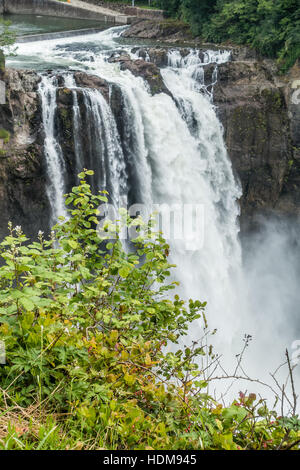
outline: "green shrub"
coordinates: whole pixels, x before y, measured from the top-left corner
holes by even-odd
[[[0,128],[0,139],[4,141],[4,143],[8,143],[10,140],[10,135],[9,131],[6,130],[2,128]]]
[[[0,17],[0,48],[3,53],[4,50],[7,55],[15,53],[12,47],[14,44],[16,40],[16,36],[15,32],[10,29],[11,23],[10,21],[6,21],[3,17]],[[0,66],[2,71],[4,69],[5,63],[2,58]]]
[[[116,225],[107,220],[101,232],[97,231],[99,205],[107,200],[104,194],[92,195],[86,177],[93,173],[85,170],[80,176],[80,183],[67,198],[66,202],[70,207],[70,218],[60,221],[47,240],[39,232],[38,241],[30,242],[18,227],[9,226],[10,233],[1,244],[0,290],[0,338],[6,346],[6,364],[0,368],[0,449],[59,449],[63,448],[90,449],[252,449],[297,447],[300,431],[298,419],[283,421],[267,409],[264,400],[257,400],[254,395],[243,395],[229,407],[223,407],[208,395],[206,375],[200,364],[214,359],[212,348],[207,346],[208,332],[203,303],[191,300],[187,305],[176,295],[172,301],[170,294],[176,283],[168,282],[171,266],[168,261],[169,247],[160,233],[156,233],[139,218],[132,220],[124,210],[120,217],[129,228],[137,230],[133,250],[125,252],[118,237],[111,241]],[[189,326],[195,319],[203,324],[203,338],[189,347],[179,349],[178,341],[186,335]],[[172,343],[177,344],[176,353],[165,348]]]

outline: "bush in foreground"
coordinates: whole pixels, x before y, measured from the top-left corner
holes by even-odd
[[[206,346],[208,333],[204,311],[205,303],[191,300],[187,306],[177,295],[172,301],[166,295],[176,284],[167,281],[172,267],[168,262],[169,247],[161,234],[152,232],[140,218],[132,219],[125,213],[120,216],[128,227],[137,231],[131,252],[125,252],[119,239],[110,241],[113,224],[108,221],[101,237],[96,229],[99,215],[98,206],[107,199],[104,194],[92,195],[85,177],[93,172],[85,171],[80,174],[80,185],[74,188],[66,202],[70,207],[70,217],[54,227],[49,241],[40,233],[37,241],[30,243],[19,227],[10,229],[10,234],[1,244],[2,265],[0,269],[0,338],[6,346],[6,363],[0,367],[0,449],[257,449],[298,448],[300,435],[298,417],[278,418],[276,412],[268,410],[264,401],[243,394],[228,407],[224,407],[208,395],[206,378],[201,359],[214,361],[212,349]],[[203,340],[175,352],[168,352],[166,345],[178,342],[187,333],[189,325],[195,320],[203,323]]]

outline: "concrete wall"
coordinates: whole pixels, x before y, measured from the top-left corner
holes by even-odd
[[[124,13],[127,15],[135,16],[142,19],[153,19],[162,20],[165,18],[165,14],[163,10],[149,10],[136,7],[127,7],[125,8],[124,9]]]
[[[51,33],[47,33],[35,34],[31,35],[19,36],[16,41],[16,43],[25,43],[44,40],[45,41],[52,39],[56,39],[60,38],[81,36],[86,34],[90,34],[97,33],[104,30],[102,29],[104,28],[87,28],[89,29],[84,29],[67,31]],[[0,59],[1,61],[1,57],[0,55]],[[1,66],[0,69],[1,71]]]
[[[165,17],[165,12],[162,10],[150,9],[146,9],[138,7],[133,7],[129,5],[131,2],[128,0],[128,4],[121,3],[115,1],[111,2],[107,2],[103,0],[84,0],[88,3],[98,6],[111,9],[113,10],[129,16],[132,16],[143,19],[159,20],[163,20]]]
[[[49,16],[54,16],[71,18],[82,19],[89,19],[102,21],[110,23],[126,24],[130,21],[126,16],[110,15],[105,15],[87,10],[82,8],[78,8],[66,3],[61,2],[54,0],[0,0],[0,13],[1,11],[1,4],[4,3],[4,12],[12,14],[35,14]]]

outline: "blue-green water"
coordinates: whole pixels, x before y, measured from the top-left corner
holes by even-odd
[[[104,29],[108,27],[106,23],[98,21],[64,18],[47,16],[31,15],[5,15],[3,19],[11,21],[10,29],[15,32],[19,36],[46,33],[52,33],[57,32],[90,28],[103,28]]]

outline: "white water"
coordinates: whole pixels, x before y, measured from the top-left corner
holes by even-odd
[[[162,94],[151,96],[147,85],[142,79],[120,70],[118,65],[108,63],[106,59],[118,47],[115,40],[123,28],[114,28],[93,36],[64,40],[58,40],[20,45],[19,54],[35,63],[41,60],[41,52],[46,46],[47,54],[42,68],[54,63],[58,66],[89,71],[119,86],[122,91],[124,114],[123,148],[133,171],[136,201],[144,204],[150,209],[154,203],[173,205],[196,204],[203,208],[203,240],[191,239],[192,245],[198,242],[197,250],[187,250],[186,241],[171,241],[171,261],[178,265],[175,277],[181,282],[181,295],[208,301],[207,313],[210,329],[217,327],[219,331],[215,344],[225,357],[223,362],[232,366],[230,372],[234,370],[234,354],[241,352],[243,333],[254,334],[254,343],[245,361],[253,376],[264,377],[280,363],[286,346],[293,340],[293,327],[287,328],[282,318],[290,319],[292,310],[298,307],[300,301],[296,286],[299,278],[292,257],[287,263],[285,255],[286,246],[281,235],[275,240],[267,232],[259,248],[256,244],[248,244],[246,264],[242,263],[241,247],[238,238],[238,209],[237,200],[241,194],[240,186],[234,177],[223,139],[222,129],[213,105],[213,85],[217,79],[217,64],[230,59],[227,52],[208,51],[201,60],[197,52],[193,51],[183,59],[177,50],[169,52],[169,64],[162,72],[165,83],[175,98]],[[86,106],[98,127],[98,135],[92,136],[98,144],[99,168],[107,168],[99,177],[101,184],[110,186],[115,205],[131,186],[116,126],[108,105],[99,92],[84,90]],[[48,134],[45,145],[50,183],[48,192],[54,216],[63,214],[63,169],[60,152],[53,139],[54,84],[43,78],[43,109],[44,124]],[[74,134],[79,134],[80,113],[75,83],[68,77],[65,85],[73,89]],[[295,272],[294,282],[280,271],[284,263],[279,261],[273,273],[272,257],[285,261],[285,272]],[[203,64],[215,63],[209,82],[205,84]],[[80,139],[75,139],[77,170],[81,164],[82,145]],[[197,339],[200,335],[200,325],[192,325],[190,339]],[[114,147],[102,151],[103,142],[107,142]],[[287,300],[292,291],[294,296],[290,304]],[[252,385],[250,392],[257,388]],[[262,289],[261,282],[266,282]]]
[[[69,74],[65,76],[65,86],[70,89],[72,89],[73,105],[73,128],[74,142],[76,162],[76,166],[77,174],[79,174],[82,169],[81,158],[83,151],[82,140],[78,137],[81,131],[80,128],[80,110],[78,102],[78,98],[76,90],[76,83],[73,75]]]
[[[115,51],[114,36],[122,27],[112,33],[105,31],[97,35],[104,50],[89,51],[89,59],[85,63],[92,72],[121,87],[125,112],[125,142],[129,142],[127,154],[135,172],[136,202],[145,204],[150,209],[155,204],[200,205],[204,212],[204,244],[200,240],[196,250],[186,252],[186,242],[174,242],[171,251],[172,261],[180,267],[176,274],[182,284],[182,292],[185,297],[200,298],[209,302],[213,328],[219,323],[220,312],[231,320],[226,322],[226,337],[230,342],[236,298],[232,285],[232,279],[237,277],[241,264],[241,253],[238,239],[238,206],[236,201],[241,194],[239,184],[235,181],[223,141],[222,128],[216,116],[211,97],[204,83],[203,64],[224,62],[230,57],[227,52],[207,51],[202,62],[195,50],[183,59],[177,50],[169,53],[169,66],[162,72],[165,83],[175,97],[178,107],[169,95],[162,94],[150,96],[147,85],[141,78],[132,76],[130,72],[121,72],[118,65],[107,63],[109,46]],[[99,149],[106,142],[107,150],[98,152],[99,166],[101,170],[101,187],[109,187],[115,202],[125,193],[126,179],[123,156],[111,112],[105,100],[99,92],[85,89],[84,94],[86,106],[97,125],[98,134],[90,134],[90,140],[98,142]],[[89,43],[97,38],[93,36],[64,41],[67,48],[70,42],[75,44],[75,52],[64,53],[63,47],[57,50],[55,40],[48,41],[48,61],[62,61],[76,59],[76,43]],[[64,84],[73,89],[74,134],[78,134],[79,112],[74,80],[67,74]],[[21,45],[20,53],[39,54],[42,44]],[[75,138],[77,169],[80,164],[81,139]],[[217,78],[215,71],[209,85]],[[62,185],[57,184],[57,194]]]
[[[43,76],[39,88],[42,104],[42,112],[45,135],[44,149],[47,167],[47,175],[48,179],[47,186],[47,194],[51,205],[52,213],[52,223],[56,223],[60,216],[66,216],[66,211],[64,201],[65,185],[64,181],[65,171],[64,157],[60,146],[55,135],[56,94],[57,88],[55,77]]]
[[[84,101],[86,109],[88,110],[90,122],[93,122],[93,127],[87,129],[89,141],[93,141],[95,146],[94,150],[95,156],[91,155],[91,159],[96,158],[93,163],[99,170],[97,183],[101,188],[109,191],[112,202],[115,207],[120,207],[122,202],[122,196],[126,194],[127,178],[123,152],[121,146],[115,120],[108,104],[105,99],[98,90],[83,90],[84,94]]]
[[[186,294],[191,297],[195,295],[208,301],[208,309],[211,327],[216,328],[220,322],[220,317],[226,318],[226,322],[222,323],[222,337],[230,344],[238,324],[236,315],[238,308],[237,283],[241,273],[241,252],[238,236],[239,229],[237,219],[239,212],[237,200],[241,195],[240,186],[234,177],[223,139],[223,131],[211,101],[211,95],[205,88],[215,81],[216,69],[208,84],[204,84],[203,64],[194,50],[184,58],[180,58],[178,51],[170,51],[169,56],[169,66],[162,71],[165,83],[178,102],[181,116],[189,128],[188,144],[182,141],[180,131],[177,138],[183,143],[173,142],[180,155],[178,166],[170,165],[169,170],[163,168],[160,173],[165,174],[168,181],[173,181],[173,186],[166,182],[160,186],[166,188],[161,196],[162,200],[172,200],[172,194],[180,193],[180,202],[202,204],[204,212],[204,244],[195,251],[186,253],[183,245],[174,252],[174,260],[181,268],[181,282],[186,288]],[[204,63],[228,61],[229,53],[215,53],[206,55]],[[198,336],[196,331],[193,340]],[[156,192],[161,191],[157,187]]]

